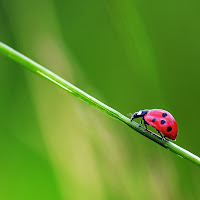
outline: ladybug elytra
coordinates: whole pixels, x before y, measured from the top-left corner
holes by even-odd
[[[151,110],[147,109],[145,110],[141,110],[138,112],[133,113],[135,114],[131,114],[131,121],[136,118],[140,118],[141,116],[141,122],[140,124],[141,126],[144,121],[144,124],[147,131],[147,125],[151,125],[152,127],[156,128],[157,132],[161,135],[163,139],[166,137],[171,139],[175,141],[178,133],[178,127],[176,122],[173,116],[167,111],[160,109],[153,109]],[[163,133],[164,137],[162,135]]]

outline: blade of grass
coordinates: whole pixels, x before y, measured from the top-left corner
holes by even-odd
[[[0,43],[0,52],[4,55],[17,62],[22,65],[22,66],[39,75],[62,88],[70,93],[75,96],[79,98],[90,105],[91,105],[99,109],[115,119],[119,120],[130,127],[151,140],[157,143],[163,147],[170,150],[176,154],[200,166],[200,158],[192,153],[177,145],[167,140],[163,142],[161,137],[156,134],[152,132],[146,131],[143,127],[139,127],[139,126],[135,121],[131,122],[129,118],[125,117],[124,115],[91,96],[85,92],[68,82],[49,70],[37,63],[20,53],[5,44],[1,42]]]

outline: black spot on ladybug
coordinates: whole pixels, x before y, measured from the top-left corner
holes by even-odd
[[[161,124],[165,124],[167,122],[165,120],[161,120]]]
[[[167,132],[170,132],[172,129],[172,127],[170,126],[167,127]]]
[[[155,122],[156,120],[156,118],[153,118],[152,122]]]
[[[167,115],[167,113],[163,113],[162,116],[162,117],[166,117]]]

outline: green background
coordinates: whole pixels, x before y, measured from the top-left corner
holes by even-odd
[[[179,134],[175,143],[200,156],[199,114],[200,110],[199,104],[200,42],[200,2],[195,0],[187,1],[171,0],[167,1],[129,0],[66,0],[42,0],[0,0],[0,40],[48,68],[62,77],[125,115],[146,108],[160,108],[165,109],[172,113],[176,119],[179,127]],[[0,110],[0,199],[7,200],[33,200],[37,199],[46,200],[87,200],[91,199],[100,200],[143,199],[165,200],[172,199],[180,200],[185,199],[195,200],[199,198],[200,180],[200,171],[199,167],[188,161],[179,157],[140,135],[136,132],[72,96],[56,86],[24,69],[12,61],[0,55]]]

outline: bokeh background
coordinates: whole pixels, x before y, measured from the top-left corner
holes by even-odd
[[[200,2],[195,0],[187,1],[170,0],[166,1],[154,0],[150,1],[146,0],[66,0],[0,0],[0,40],[28,56],[77,86],[125,115],[146,108],[160,108],[165,109],[172,113],[176,119],[179,127],[179,134],[175,143],[200,156],[199,112],[200,66]],[[31,73],[12,61],[0,55],[0,110],[0,199],[7,200],[72,200],[102,200],[141,199],[168,200],[199,199],[200,179],[199,167],[190,162],[175,155],[122,124],[76,98],[46,80]]]

